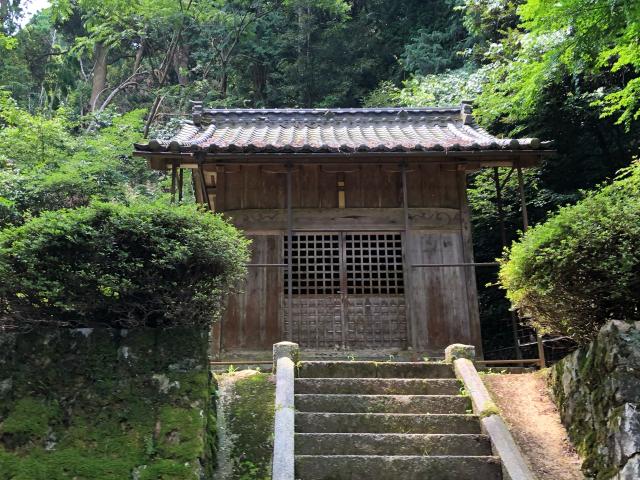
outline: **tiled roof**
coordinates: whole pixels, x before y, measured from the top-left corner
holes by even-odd
[[[168,141],[152,140],[147,144],[135,144],[136,150],[143,152],[189,152],[202,151],[214,153],[292,153],[393,152],[501,150],[547,150],[550,144],[534,138],[507,139],[494,137],[477,125],[473,118],[470,105],[464,103],[459,107],[427,108],[312,109],[203,109],[200,103],[194,105],[193,121],[185,123],[177,134]]]

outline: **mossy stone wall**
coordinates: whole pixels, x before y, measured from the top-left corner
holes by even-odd
[[[552,367],[550,379],[551,387],[563,421],[568,430],[569,436],[584,460],[583,469],[587,477],[599,480],[636,480],[640,478],[640,322],[630,323],[611,321],[601,329],[596,339],[587,347],[579,349]]]
[[[213,478],[215,451],[215,413],[212,407],[212,385],[208,365],[208,332],[189,328],[117,330],[105,329],[50,329],[18,334],[0,334],[0,480],[170,480]]]
[[[271,463],[273,451],[273,426],[275,410],[275,381],[272,375],[251,370],[216,375],[219,386],[218,396],[219,428],[219,468],[216,472],[216,479],[225,480],[271,480]]]

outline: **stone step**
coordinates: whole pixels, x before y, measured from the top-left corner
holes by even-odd
[[[419,480],[502,480],[501,465],[498,458],[490,456],[358,456],[343,455],[335,456],[312,455],[296,455],[295,460],[296,478],[303,480]]]
[[[297,377],[302,378],[456,378],[451,364],[428,362],[379,362],[357,361],[312,361],[310,362],[301,362],[297,369]]]
[[[461,388],[460,382],[456,379],[389,379],[367,378],[296,378],[295,383],[295,392],[302,394],[384,394],[411,395],[455,395],[459,393]]]
[[[295,438],[295,446],[296,454],[301,455],[410,455],[437,456],[444,455],[455,456],[487,456],[492,454],[490,440],[486,435],[466,434],[382,434],[360,433],[296,433]]]
[[[448,414],[465,414],[471,406],[469,397],[448,395],[361,395],[339,394],[295,394],[295,407],[298,412],[337,412],[348,413],[355,412],[378,413],[425,413]]]
[[[480,424],[477,416],[465,414],[425,414],[371,413],[322,413],[296,412],[295,425],[296,431],[302,433],[405,433],[458,434],[480,434]]]

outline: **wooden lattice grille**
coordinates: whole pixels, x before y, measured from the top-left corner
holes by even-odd
[[[353,348],[388,347],[402,347],[406,345],[406,316],[405,312],[402,237],[399,233],[350,233],[298,233],[293,235],[291,253],[291,280],[288,271],[285,275],[283,306],[285,335],[305,347],[318,348],[348,347]],[[289,249],[285,239],[284,252],[285,264],[289,259]],[[291,298],[287,297],[291,287]]]
[[[340,288],[340,234],[295,234],[292,240],[292,295],[322,295],[339,294]],[[288,292],[289,284],[288,271],[285,277],[285,292]],[[285,263],[288,263],[288,249],[285,240],[285,250],[284,255]]]
[[[403,265],[402,254],[402,240],[400,234],[348,233],[345,236],[345,256],[348,294],[387,295],[404,295]]]

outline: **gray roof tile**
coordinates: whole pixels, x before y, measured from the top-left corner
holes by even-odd
[[[491,150],[528,150],[549,149],[549,143],[534,138],[506,139],[493,136],[476,124],[468,104],[463,104],[459,107],[413,108],[325,109],[203,109],[201,104],[196,102],[194,106],[194,121],[185,123],[177,134],[168,141],[152,140],[147,144],[135,144],[136,150],[143,152],[186,152],[203,151],[215,153],[342,152],[393,152]]]

